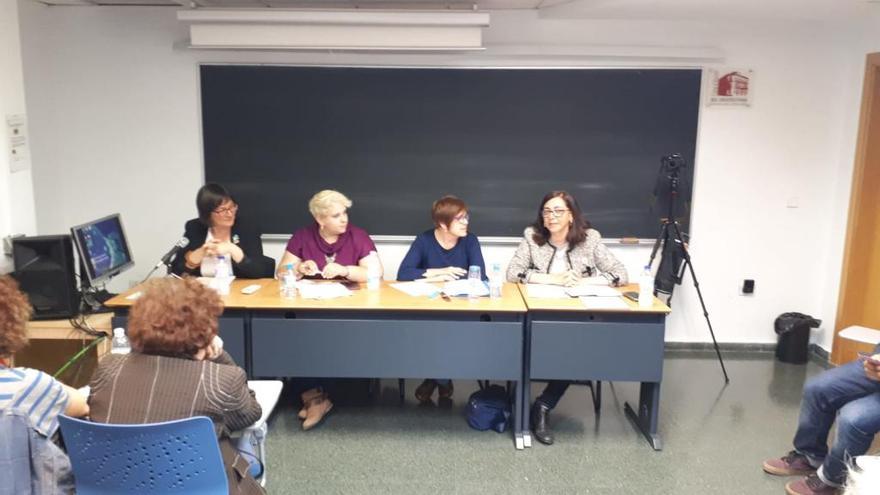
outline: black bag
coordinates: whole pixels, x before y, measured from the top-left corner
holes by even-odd
[[[505,388],[499,385],[490,385],[473,393],[469,398],[465,412],[468,425],[476,430],[483,431],[491,429],[501,433],[505,431],[509,426],[511,411],[510,398]]]

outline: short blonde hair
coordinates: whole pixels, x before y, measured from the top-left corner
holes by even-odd
[[[349,209],[353,204],[351,200],[340,192],[333,190],[322,190],[314,195],[309,202],[309,211],[316,219],[320,217],[325,216],[333,205],[341,205]]]

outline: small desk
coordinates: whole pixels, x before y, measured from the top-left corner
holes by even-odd
[[[68,319],[61,320],[46,320],[28,321],[27,326],[27,335],[33,345],[26,347],[13,358],[13,365],[29,367],[53,374],[89,341],[93,341],[96,337],[73,327]],[[69,371],[60,377],[71,385],[77,387],[87,382],[95,365],[111,348],[111,313],[102,313],[86,316],[85,323],[96,330],[109,336],[95,346],[93,359],[91,352],[81,358],[81,368],[75,367],[79,372],[74,375]],[[48,341],[57,341],[49,344]]]
[[[629,309],[603,310],[585,308],[578,298],[550,299],[528,297],[526,286],[521,285],[520,290],[528,308],[526,323],[526,346],[523,382],[527,384],[533,379],[624,381],[641,381],[639,406],[637,413],[629,404],[625,404],[625,412],[656,451],[662,448],[657,428],[664,353],[665,316],[672,310],[655,298],[651,308],[640,308],[637,303],[624,299]],[[530,444],[528,429],[530,408],[529,387],[524,385],[521,415],[526,428],[524,432],[526,445]],[[635,284],[619,288],[621,292],[638,290]]]
[[[383,283],[379,290],[371,291],[362,286],[350,296],[326,300],[305,299],[300,296],[290,299],[280,297],[279,282],[273,279],[234,280],[229,295],[224,297],[227,334],[220,333],[228,347],[231,327],[242,328],[244,361],[250,378],[299,377],[382,378],[420,378],[483,379],[513,381],[517,382],[514,433],[517,448],[523,447],[522,395],[524,330],[526,307],[515,284],[504,284],[501,299],[433,298],[410,296]],[[123,311],[134,302],[125,298],[137,288],[104,303]],[[262,289],[251,295],[242,295],[239,290],[249,284],[260,284]]]

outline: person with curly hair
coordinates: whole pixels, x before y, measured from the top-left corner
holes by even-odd
[[[166,278],[150,280],[130,311],[127,331],[132,350],[130,354],[110,355],[102,360],[91,381],[90,405],[92,421],[119,424],[135,424],[161,422],[205,415],[214,421],[231,493],[262,494],[264,490],[250,474],[248,460],[237,451],[230,439],[230,433],[250,426],[261,416],[261,408],[248,386],[245,371],[237,366],[227,353],[212,346],[218,330],[218,318],[224,308],[218,294],[192,278],[177,279]]]
[[[56,380],[51,376],[41,371],[20,367],[10,367],[11,357],[28,344],[26,325],[32,313],[32,307],[27,298],[18,288],[16,281],[8,276],[0,276],[0,416],[16,416],[29,426],[30,434],[27,439],[17,437],[15,432],[4,430],[0,437],[0,449],[4,454],[21,450],[34,457],[52,458],[56,462],[33,462],[22,465],[12,462],[12,472],[5,472],[4,476],[8,475],[12,492],[31,491],[35,493],[51,492],[73,493],[73,483],[69,461],[64,453],[52,442],[58,429],[58,416],[62,413],[76,417],[86,416],[89,412],[85,397],[78,391]]]

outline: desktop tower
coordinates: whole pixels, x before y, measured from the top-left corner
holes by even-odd
[[[80,297],[77,287],[72,244],[70,235],[53,235],[18,238],[13,241],[14,276],[17,280],[21,289],[28,297],[34,309],[33,319],[59,319],[72,317],[79,313]]]

